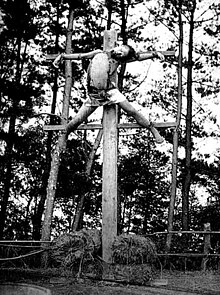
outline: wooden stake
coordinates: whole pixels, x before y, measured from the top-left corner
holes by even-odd
[[[102,256],[103,260],[107,263],[112,263],[112,244],[117,234],[117,151],[118,147],[117,112],[117,105],[113,105],[104,107],[103,126],[103,168],[102,199]],[[116,43],[117,37],[116,31],[112,30],[113,31],[104,31],[104,50],[108,51],[115,47]],[[117,79],[116,74],[114,78],[116,83]],[[106,276],[105,272],[103,275]]]
[[[204,226],[204,230],[207,234],[204,235],[204,251],[203,249],[204,255],[208,255],[207,256],[203,258],[202,262],[202,266],[201,267],[203,271],[204,269],[204,272],[207,268],[208,256],[210,252],[211,246],[211,242],[210,237],[211,227],[210,223],[205,223]]]

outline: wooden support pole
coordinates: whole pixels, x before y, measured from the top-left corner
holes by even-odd
[[[207,268],[208,256],[210,252],[211,246],[211,242],[210,237],[211,227],[210,223],[205,223],[204,226],[204,232],[205,230],[206,234],[204,234],[204,248],[203,253],[204,251],[204,256],[207,256],[203,258],[202,262],[202,266],[201,267],[203,271],[204,269],[204,272]]]
[[[112,105],[104,107],[103,126],[103,170],[102,175],[103,179],[102,186],[102,249],[102,256],[103,260],[107,263],[112,263],[112,244],[114,240],[117,235],[117,160],[118,146],[117,111],[117,105]],[[113,31],[104,31],[104,50],[108,51],[115,47],[117,39],[117,35],[116,31],[112,30]],[[114,78],[116,83],[117,79],[116,74]],[[105,276],[105,272],[103,275]]]

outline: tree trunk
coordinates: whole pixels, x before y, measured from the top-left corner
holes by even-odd
[[[168,219],[168,226],[167,228],[168,232],[172,231],[173,229],[173,224],[174,214],[176,195],[177,182],[178,148],[178,139],[179,127],[181,119],[182,105],[182,67],[183,45],[183,30],[182,13],[182,9],[180,5],[178,12],[179,28],[179,46],[178,69],[178,100],[176,124],[177,124],[173,134],[173,147],[172,168],[172,172],[171,191],[170,202],[169,206]],[[166,251],[169,252],[170,250],[172,239],[172,234],[168,234],[167,236],[166,243]]]
[[[73,232],[75,230],[79,230],[80,222],[82,220],[83,214],[83,208],[85,199],[88,191],[88,187],[87,186],[82,190],[81,194],[77,207],[74,222],[72,228]],[[89,157],[86,164],[86,176],[88,180],[91,174],[92,164],[93,164],[96,152],[100,144],[101,139],[103,134],[103,130],[101,129],[100,129],[97,135],[95,142],[91,151],[89,155]]]
[[[15,129],[16,115],[12,113],[9,124],[8,138],[6,150],[6,170],[4,182],[4,191],[1,202],[1,206],[0,217],[1,215],[0,222],[0,239],[3,239],[4,233],[4,229],[6,221],[7,213],[6,215],[7,211],[8,202],[10,194],[10,189],[12,176],[12,172],[13,152],[13,140],[15,133]],[[15,108],[14,106],[12,112],[14,113]]]
[[[49,241],[51,234],[51,227],[53,211],[56,189],[58,175],[61,158],[62,154],[65,150],[66,146],[66,133],[61,133],[57,142],[54,153],[53,153],[51,166],[47,189],[47,195],[45,213],[45,217],[43,223],[41,238],[42,241]],[[65,124],[67,122],[69,110],[69,100],[71,96],[72,78],[72,64],[70,60],[65,60],[65,79],[66,77],[65,83],[63,104],[62,115],[62,124]],[[74,14],[74,10],[70,9],[66,40],[66,53],[69,54],[71,53],[72,45],[72,37]],[[43,253],[46,255],[43,255],[42,260],[43,265],[46,266],[48,262],[48,256],[46,252]],[[44,244],[41,245],[45,246]]]
[[[48,131],[47,141],[46,156],[46,162],[45,166],[44,174],[42,177],[42,192],[38,205],[36,204],[37,208],[32,220],[33,226],[33,239],[36,240],[40,240],[41,236],[42,214],[43,216],[44,209],[47,193],[47,185],[50,172],[51,164],[51,153],[52,143],[53,131]],[[56,105],[58,88],[58,69],[55,69],[54,72],[53,98],[52,99],[51,114],[55,114]],[[59,29],[58,31],[59,25],[59,8],[60,4],[58,0],[57,2],[57,13],[56,26],[57,30],[56,31],[57,33],[55,43],[55,52],[58,52],[59,46]],[[50,125],[54,125],[54,118],[52,115],[50,118]]]
[[[113,3],[112,5],[112,0],[106,0],[106,7],[108,12],[107,21],[107,30],[110,30],[111,29],[112,13],[112,9]]]
[[[123,232],[123,230],[125,226],[125,222],[126,212],[128,201],[128,197],[125,193],[124,198],[124,203],[123,210],[121,216],[119,227],[120,227],[120,232]]]
[[[0,239],[2,239],[4,234],[4,230],[7,214],[7,207],[10,194],[11,181],[12,177],[13,152],[14,141],[15,135],[15,129],[18,103],[19,99],[15,90],[17,88],[15,87],[12,98],[13,102],[10,119],[9,124],[8,139],[6,149],[6,170],[4,184],[4,192],[1,203],[0,220]],[[21,67],[21,56],[20,58],[21,52],[21,35],[22,31],[18,33],[17,44],[17,49],[16,68],[15,86],[19,87],[21,75],[20,69]]]
[[[146,201],[150,198],[151,198],[151,191],[149,179],[150,172],[151,166],[151,146],[150,141],[148,141],[146,155],[147,162],[146,169],[148,172],[148,176],[146,180],[146,194],[145,205],[143,211],[144,218],[143,225],[143,232],[145,235],[148,231],[149,210],[149,206],[148,203],[150,201]]]
[[[128,215],[128,219],[127,234],[131,233],[130,232],[131,223],[132,211],[132,194],[130,197],[130,201],[128,201],[128,208],[129,210]]]
[[[210,252],[211,248],[212,250],[211,243],[211,239],[210,234],[204,234],[204,246],[203,253],[207,256],[202,259],[201,269],[204,271],[208,270],[207,269],[207,264],[209,260],[208,256]],[[205,223],[204,226],[204,231],[208,232],[207,233],[211,232],[211,227],[210,223]]]
[[[186,156],[185,157],[185,168],[183,180],[182,203],[182,230],[189,230],[189,196],[191,181],[191,164],[192,142],[191,136],[192,126],[192,77],[193,63],[192,59],[193,47],[194,20],[194,14],[196,6],[196,0],[193,1],[193,6],[191,10],[190,19],[189,45],[188,50],[188,57],[187,80],[187,103],[186,126],[186,133],[185,152]]]
[[[127,44],[127,36],[126,32],[127,20],[126,5],[124,0],[120,0],[121,18],[121,35],[123,40],[123,44]],[[118,188],[117,199],[117,233],[119,236],[122,232],[122,215],[121,200],[121,196]],[[124,64],[121,64],[120,70],[118,74],[118,88],[121,92],[123,90],[123,86],[124,76],[126,69],[126,63],[122,63]],[[121,112],[121,110],[119,106],[118,108],[118,123],[120,122]],[[128,5],[127,8],[128,10]]]

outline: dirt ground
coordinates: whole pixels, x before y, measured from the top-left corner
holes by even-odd
[[[195,294],[210,295],[220,295],[220,272],[176,272],[164,271],[162,279],[159,274],[148,286],[131,285],[107,281],[93,280],[86,278],[77,279],[69,277],[65,277],[58,274],[53,274],[41,272],[32,272],[28,274],[24,272],[17,275],[4,271],[4,276],[1,268],[0,271],[0,283],[4,281],[18,282],[32,284],[45,287],[50,289],[53,295],[97,295],[101,294],[110,295],[160,295],[164,294],[169,295],[182,295],[186,294],[191,295]]]
[[[51,280],[48,286],[51,290],[53,295],[59,295],[82,294],[95,295],[99,294],[112,295],[129,295],[133,294],[142,295],[160,295],[164,294],[169,295],[200,294],[215,295],[220,294],[220,275],[212,272],[201,273],[203,272],[190,272],[186,273],[180,272],[165,272],[162,279],[158,278],[151,282],[151,285],[147,286],[124,285],[116,283],[103,281],[96,282],[89,280],[81,280],[80,282],[72,281],[73,280],[61,282],[63,280],[55,282]],[[160,285],[159,283],[167,283],[167,285]],[[153,283],[157,283],[156,287]]]

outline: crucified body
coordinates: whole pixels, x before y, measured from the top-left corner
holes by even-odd
[[[62,59],[76,60],[84,58],[91,59],[87,74],[87,88],[89,97],[72,120],[68,123],[66,128],[67,136],[73,131],[82,123],[95,111],[98,106],[102,106],[108,104],[117,104],[126,112],[128,116],[132,116],[136,120],[138,124],[150,130],[154,138],[156,143],[161,143],[165,140],[160,135],[158,131],[154,126],[152,122],[150,122],[138,111],[131,104],[122,93],[118,90],[117,85],[111,78],[115,73],[120,63],[133,61],[137,60],[142,61],[140,60],[152,59],[156,57],[163,60],[164,56],[160,52],[144,53],[136,53],[133,48],[128,45],[121,45],[108,52],[104,52],[100,50],[96,50],[89,53],[79,54],[62,54],[57,57],[53,63],[55,67],[58,67]]]

